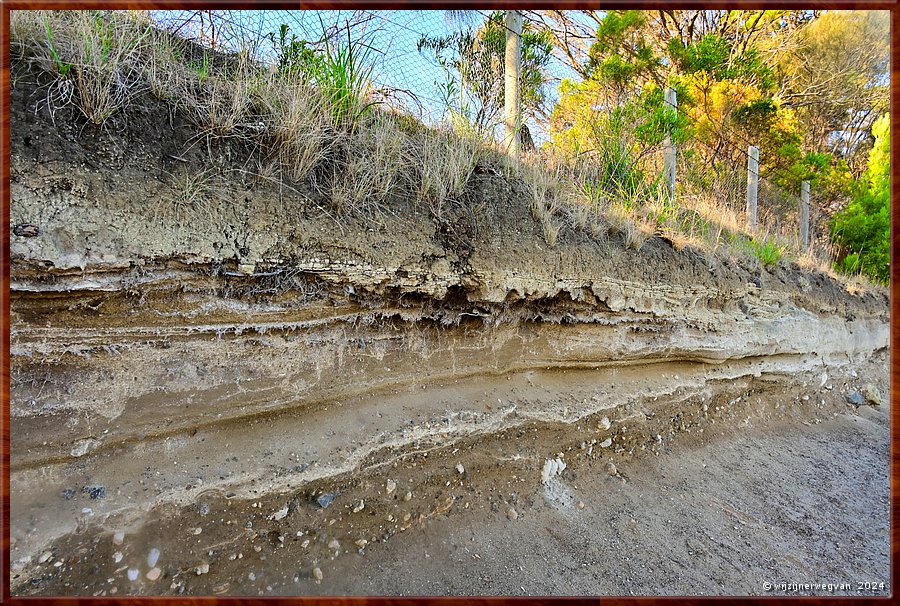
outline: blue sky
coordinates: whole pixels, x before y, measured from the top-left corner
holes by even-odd
[[[426,121],[441,119],[443,107],[435,82],[445,80],[444,72],[433,59],[417,51],[416,45],[421,35],[444,36],[468,25],[449,18],[446,11],[383,10],[379,11],[299,11],[216,11],[217,16],[228,19],[233,24],[229,33],[241,34],[244,39],[262,40],[261,51],[271,52],[272,45],[266,38],[267,32],[277,32],[283,22],[288,24],[292,33],[305,40],[319,40],[322,36],[322,29],[352,23],[351,33],[353,40],[361,40],[378,51],[371,54],[375,61],[375,84],[395,91],[408,91],[414,94],[419,103],[410,103],[410,96],[402,92],[393,95],[400,101],[421,112]],[[167,23],[179,23],[192,16],[191,22],[180,31],[189,36],[197,35],[200,19],[191,11],[176,11],[152,11],[154,19]],[[557,79],[575,76],[574,72],[560,61],[553,59],[548,67],[551,76]],[[469,25],[476,26],[484,21],[489,11],[468,11]],[[538,144],[547,136],[532,123],[531,130]],[[551,101],[556,98],[555,81],[548,85]]]

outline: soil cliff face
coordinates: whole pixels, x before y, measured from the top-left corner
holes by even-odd
[[[803,419],[820,400],[801,397],[817,389],[831,390],[836,375],[861,366],[888,347],[888,298],[881,290],[853,294],[826,276],[783,264],[767,269],[752,260],[734,261],[653,237],[635,251],[614,236],[601,243],[565,228],[555,248],[547,246],[530,212],[530,193],[524,183],[494,167],[479,167],[442,221],[402,200],[375,219],[334,218],[313,191],[283,186],[254,172],[258,151],[199,133],[166,106],[146,97],[102,128],[85,124],[70,108],[49,112],[23,86],[12,89],[12,223],[34,223],[41,231],[37,237],[11,236],[11,462],[13,557],[22,573],[51,542],[89,527],[136,526],[153,506],[195,507],[212,493],[237,498],[300,492],[313,500],[335,482],[359,482],[386,465],[522,431],[537,432],[530,472],[538,479],[543,459],[578,442],[599,453],[622,455],[660,447],[665,436],[753,414]],[[179,203],[179,182],[203,171],[215,171],[215,193]],[[104,497],[85,501],[81,487],[103,485]]]

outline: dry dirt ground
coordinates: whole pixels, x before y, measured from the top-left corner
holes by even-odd
[[[53,545],[45,562],[13,580],[18,594],[349,595],[888,595],[889,589],[889,405],[851,407],[844,396],[859,381],[871,379],[887,394],[887,355],[883,351],[873,362],[829,381],[830,389],[755,389],[737,401],[710,400],[703,415],[663,423],[634,422],[635,440],[617,452],[576,442],[589,434],[587,426],[533,426],[418,455],[413,452],[365,476],[340,478],[318,487],[247,500],[213,489],[188,506],[156,508],[138,523],[117,527],[114,517],[100,524],[86,514],[78,529]],[[542,453],[555,443],[568,467],[546,484],[541,483]],[[157,548],[160,578],[149,579],[148,553]],[[69,503],[76,508],[93,504],[88,495],[78,495]],[[319,499],[340,492],[324,509]],[[114,532],[126,531],[120,543]]]

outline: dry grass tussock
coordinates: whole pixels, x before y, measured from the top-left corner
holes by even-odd
[[[45,71],[59,75],[57,80],[51,85],[46,100],[52,112],[69,103],[74,103],[92,123],[100,124],[131,101],[136,96],[149,89],[149,83],[144,77],[144,59],[147,55],[152,29],[147,22],[129,17],[108,19],[96,11],[11,11],[10,40],[14,56],[27,56],[29,61],[37,61]]]

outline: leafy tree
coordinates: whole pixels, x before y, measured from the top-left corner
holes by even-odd
[[[874,123],[872,128],[875,143],[869,155],[869,165],[863,179],[854,184],[853,198],[848,206],[833,217],[831,226],[834,241],[843,249],[844,255],[836,265],[840,270],[851,272],[861,271],[876,280],[885,283],[889,281],[890,247],[890,126],[889,114],[885,114]]]
[[[502,11],[495,11],[477,30],[470,27],[443,37],[422,36],[417,43],[418,52],[429,51],[445,71],[446,81],[438,84],[445,103],[453,116],[464,119],[479,132],[487,131],[500,121],[504,105],[504,64],[506,36]],[[552,47],[550,36],[545,32],[537,32],[526,21],[521,36],[522,62],[520,72],[520,103],[524,114],[531,115],[542,113],[546,98],[544,87],[547,80],[544,70],[549,60]]]
[[[792,43],[777,54],[777,67],[780,79],[779,95],[785,107],[794,109],[802,126],[808,147],[815,151],[826,152],[845,158],[856,176],[864,169],[873,121],[888,109],[889,99],[888,75],[889,65],[889,20],[887,11],[830,11],[823,14],[798,31]]]

